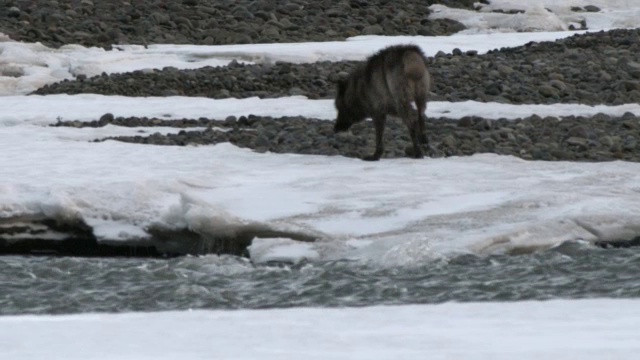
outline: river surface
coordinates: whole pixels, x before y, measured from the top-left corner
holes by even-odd
[[[98,312],[156,311],[198,309],[274,308],[302,306],[325,307],[436,303],[450,301],[509,301],[605,297],[612,298],[640,298],[640,252],[639,248],[619,249],[602,249],[578,243],[567,243],[553,249],[525,255],[463,256],[426,263],[420,266],[384,268],[365,263],[345,261],[304,263],[295,265],[280,264],[254,265],[248,259],[231,256],[186,257],[167,259],[41,257],[0,256],[0,314],[52,314]]]

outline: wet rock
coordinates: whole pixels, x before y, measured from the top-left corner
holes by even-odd
[[[588,12],[600,12],[601,10],[600,8],[594,5],[586,5],[588,6],[584,6],[584,10]]]

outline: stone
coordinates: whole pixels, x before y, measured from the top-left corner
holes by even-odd
[[[362,31],[363,36],[364,35],[380,35],[384,33],[384,30],[381,25],[377,24],[374,25],[366,26]]]
[[[18,7],[14,6],[12,6],[7,10],[7,14],[8,16],[13,18],[17,18],[21,16],[21,11]]]
[[[564,141],[569,145],[585,147],[588,145],[589,141],[588,139],[577,137],[571,137]]]
[[[623,149],[627,151],[632,151],[636,149],[638,145],[638,142],[636,138],[630,135],[626,137],[624,141]]]
[[[492,150],[496,147],[496,143],[497,144],[495,140],[491,138],[486,138],[481,141],[481,142],[484,147],[489,150]]]
[[[634,113],[627,111],[620,117],[624,120],[637,120],[637,116]]]
[[[484,92],[488,95],[495,96],[500,95],[502,92],[502,87],[500,84],[496,83],[491,83],[490,85],[486,87]]]
[[[549,85],[542,85],[538,87],[538,92],[545,97],[549,98],[550,97],[554,97],[554,98],[559,96],[559,94],[558,90],[553,87]]]
[[[269,26],[270,27],[265,27],[261,32],[262,35],[266,37],[271,37],[275,38],[279,36],[281,34],[280,33],[277,27]]]
[[[551,80],[549,83],[549,85],[557,89],[562,92],[566,90],[567,88],[567,86],[563,81],[559,80]]]
[[[106,113],[100,117],[98,123],[99,126],[104,126],[113,122],[114,120],[114,115],[111,113]]]

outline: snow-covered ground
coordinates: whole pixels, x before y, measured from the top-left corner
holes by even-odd
[[[431,8],[433,12],[431,18],[447,18],[456,20],[464,24],[468,29],[461,33],[468,34],[517,31],[521,32],[540,31],[561,31],[569,29],[572,25],[579,30],[584,23],[590,31],[608,30],[615,28],[633,28],[637,27],[640,10],[640,4],[635,0],[547,0],[490,0],[489,4],[475,3],[481,13],[462,9],[450,9],[441,5],[433,5]],[[602,10],[595,12],[584,11],[584,7],[589,5],[598,7]],[[520,13],[509,14],[497,13],[515,11]],[[583,8],[583,11],[574,11],[574,7]]]
[[[445,37],[363,37],[344,42],[215,46],[129,46],[115,52],[70,45],[55,51],[38,44],[1,42],[2,64],[25,76],[0,77],[1,98],[0,131],[3,148],[0,178],[0,218],[30,216],[68,219],[80,218],[93,227],[98,238],[111,240],[147,237],[147,226],[188,227],[199,233],[229,232],[256,222],[275,229],[303,232],[323,237],[317,244],[299,244],[297,251],[286,250],[293,259],[357,258],[387,265],[410,265],[427,259],[462,252],[498,252],[519,248],[549,247],[568,239],[601,240],[628,239],[640,235],[640,164],[619,162],[592,164],[561,162],[529,162],[492,155],[418,161],[408,159],[386,160],[373,164],[340,157],[257,154],[225,144],[205,147],[152,147],[114,142],[88,143],[91,139],[116,135],[176,131],[171,129],[124,129],[113,126],[95,129],[53,128],[45,126],[63,120],[93,120],[110,111],[117,116],[153,116],[168,119],[238,116],[251,114],[276,116],[299,115],[329,120],[336,116],[332,101],[294,97],[274,99],[134,98],[88,94],[79,95],[23,96],[24,92],[43,84],[82,73],[89,74],[167,66],[184,68],[221,64],[235,58],[248,61],[360,59],[379,48],[395,42],[415,42],[431,53],[459,48],[483,52],[490,49],[523,44],[532,40],[551,40],[574,34],[570,32],[512,32],[494,33],[495,29],[477,26],[484,34],[463,34]],[[460,103],[430,102],[428,116],[456,118],[472,115],[494,118],[515,118],[535,114],[546,116],[640,113],[640,105],[603,106],[569,105],[510,105],[469,101]],[[268,244],[260,243],[260,256],[282,258],[282,240],[277,240],[269,252]],[[601,11],[614,19],[624,5],[629,12],[640,7],[623,1]],[[526,14],[520,15],[543,26],[549,22]],[[436,13],[454,15],[459,11],[436,7]],[[560,7],[580,5],[580,1],[569,1]],[[529,14],[543,4],[532,2]],[[504,2],[503,9],[511,9],[514,3]],[[482,19],[486,12],[472,15]],[[575,13],[586,16],[601,13]]]
[[[275,228],[323,234],[322,242],[302,245],[286,239],[263,239],[254,243],[251,254],[260,260],[353,258],[388,266],[417,264],[457,252],[493,253],[520,247],[548,247],[570,239],[586,240],[628,238],[640,235],[640,164],[621,162],[598,163],[534,162],[492,155],[426,160],[398,159],[369,163],[342,157],[258,154],[226,144],[196,147],[158,147],[115,142],[89,143],[92,138],[140,131],[175,131],[170,129],[121,129],[111,126],[99,129],[49,128],[58,119],[92,120],[109,111],[118,116],[156,116],[168,119],[203,116],[221,118],[227,115],[301,115],[331,120],[334,115],[333,103],[302,98],[225,100],[175,98],[132,98],[90,95],[29,97],[23,95],[42,85],[81,74],[90,75],[171,66],[183,68],[223,64],[234,58],[243,61],[298,61],[360,59],[389,43],[412,42],[421,45],[429,55],[457,48],[480,51],[573,35],[570,31],[556,32],[584,19],[590,29],[637,26],[640,3],[634,0],[549,0],[528,2],[495,0],[480,13],[465,13],[439,7],[433,16],[466,17],[475,29],[450,37],[358,37],[345,42],[204,47],[159,45],[146,48],[130,46],[112,52],[69,45],[56,51],[39,45],[0,41],[0,76],[0,106],[0,218],[36,215],[58,218],[82,217],[103,238],[146,237],[146,226],[157,223],[204,232],[229,231],[255,221]],[[49,317],[0,317],[0,357],[8,359],[100,359],[299,358],[428,358],[500,359],[545,357],[567,359],[635,358],[639,348],[635,335],[640,301],[593,300],[497,304],[454,304],[330,310],[305,309],[225,312],[197,312]],[[618,107],[567,105],[517,105],[464,103],[430,103],[428,116],[459,117],[472,114],[493,118],[530,115],[585,115],[600,112],[619,115],[626,111],[640,113],[638,103]],[[592,4],[602,7],[601,13],[568,13],[566,8]],[[489,13],[497,7],[527,10],[523,15]],[[508,32],[535,28],[546,32]]]
[[[397,36],[384,37],[378,36],[361,36],[352,38],[344,42],[298,43],[208,46],[178,45],[151,45],[147,48],[137,45],[127,45],[117,46],[122,51],[106,51],[100,48],[86,48],[76,45],[69,45],[56,49],[51,49],[39,44],[28,44],[12,42],[0,42],[0,74],[25,74],[19,77],[0,76],[0,96],[29,93],[46,84],[73,78],[81,74],[91,76],[107,73],[128,72],[138,70],[159,69],[169,66],[186,69],[208,66],[224,65],[235,59],[242,62],[267,62],[284,61],[302,63],[319,61],[362,60],[378,49],[392,44],[405,43],[413,43],[422,47],[427,55],[433,56],[439,51],[450,53],[455,47],[464,50],[477,50],[480,54],[501,47],[521,46],[531,41],[550,41],[569,36],[578,32],[558,32],[512,33],[461,35],[453,35],[449,37]]]
[[[92,359],[96,360],[243,359],[373,360],[382,359],[485,359],[489,360],[534,359],[617,360],[636,359],[640,346],[637,336],[637,325],[640,321],[640,300],[574,300],[567,301],[501,303],[452,303],[424,306],[373,307],[350,309],[311,309],[171,312],[106,315],[0,317],[0,358],[16,360],[56,359],[73,360]]]

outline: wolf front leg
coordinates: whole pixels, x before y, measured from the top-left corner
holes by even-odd
[[[419,130],[420,135],[419,139],[420,141],[423,145],[427,145],[428,141],[426,133],[426,117],[425,113],[427,105],[426,102],[423,104],[418,103],[420,102],[416,102],[417,106],[417,114]]]
[[[363,157],[363,160],[368,161],[375,161],[379,160],[384,152],[384,146],[383,141],[384,131],[386,119],[386,115],[382,115],[380,116],[376,116],[372,119],[374,124],[376,136],[376,147],[375,151],[372,155]]]

